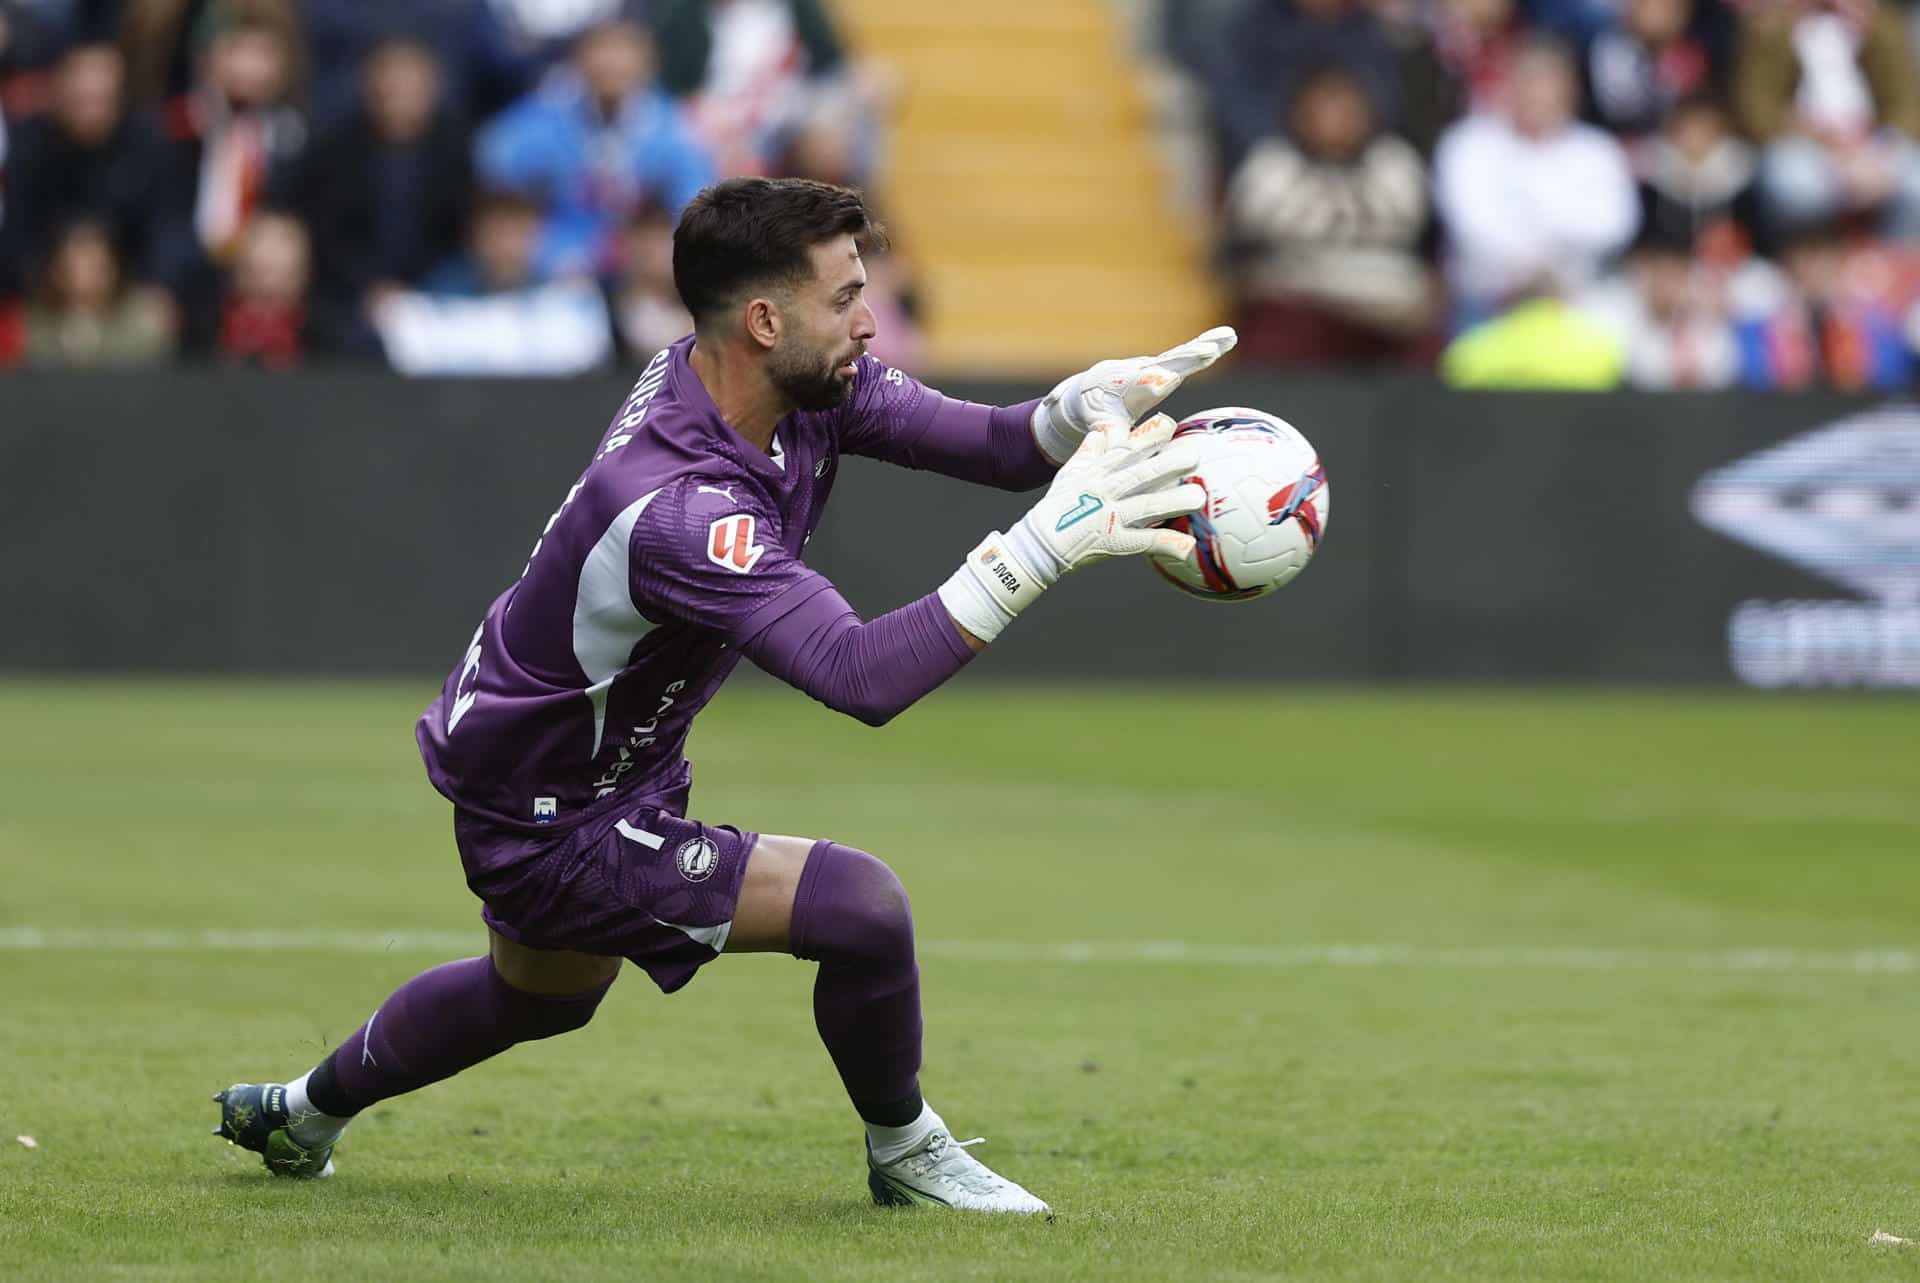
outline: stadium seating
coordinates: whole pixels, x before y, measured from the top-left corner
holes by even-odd
[[[891,147],[886,203],[912,238],[911,252],[929,293],[929,367],[1047,372],[1107,354],[1155,350],[1213,323],[1221,313],[1204,269],[1205,236],[1175,219],[1166,178],[1150,145],[1140,87],[1129,73],[1122,31],[1107,0],[973,0],[965,5],[901,5],[892,0],[843,0],[838,10],[850,36],[867,52],[896,63],[908,88]]]

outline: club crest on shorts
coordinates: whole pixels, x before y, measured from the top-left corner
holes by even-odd
[[[712,562],[740,574],[748,573],[766,551],[765,546],[754,544],[756,518],[751,514],[739,513],[720,518],[710,524],[707,554]]]
[[[717,866],[719,853],[716,844],[704,837],[698,837],[687,841],[678,848],[676,862],[683,877],[692,882],[704,881],[711,876]]]

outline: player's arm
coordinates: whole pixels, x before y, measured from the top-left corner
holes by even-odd
[[[680,621],[714,632],[759,666],[833,708],[875,726],[885,722],[958,671],[974,653],[935,595],[865,622],[825,577],[805,565],[788,550],[778,514],[744,477],[713,476],[683,479],[649,496],[631,531],[629,590],[634,606],[654,622]]]
[[[777,615],[739,645],[743,653],[759,667],[832,708],[873,726],[883,725],[954,675],[985,645],[965,637],[935,593],[865,622],[823,575],[806,572],[816,582],[811,592],[803,588],[794,607]]]
[[[1159,355],[1104,361],[1059,383],[1045,398],[1007,407],[993,407],[951,398],[869,358],[863,362],[861,385],[840,445],[849,452],[1008,490],[1026,490],[1044,484],[1074,452],[1089,430],[1104,423],[1128,427],[1177,388],[1187,376],[1210,365],[1235,345],[1234,330],[1220,327]]]
[[[721,486],[685,486],[646,511],[651,525],[634,533],[649,569],[634,590],[652,618],[665,612],[724,633],[753,663],[831,707],[872,725],[881,725],[950,678],[1043,591],[1068,571],[1103,558],[1160,549],[1175,556],[1191,555],[1193,539],[1156,523],[1195,509],[1204,497],[1198,486],[1176,482],[1196,464],[1190,446],[1168,444],[1174,424],[1164,415],[1130,431],[1104,429],[1090,434],[1035,507],[1006,534],[991,533],[939,590],[897,610],[864,622],[827,579],[787,554],[757,514],[733,510],[734,499]]]
[[[863,622],[825,578],[812,571],[769,609],[743,629],[742,651],[761,667],[832,707],[873,725],[881,725],[952,676],[1062,574],[1097,560],[1159,549],[1176,556],[1190,555],[1194,540],[1184,533],[1156,527],[1158,522],[1194,510],[1205,497],[1200,487],[1176,481],[1197,462],[1188,445],[1167,445],[1175,424],[1163,414],[1136,429],[1104,428],[1088,435],[1037,505],[1006,533],[992,532],[938,591],[894,612]]]

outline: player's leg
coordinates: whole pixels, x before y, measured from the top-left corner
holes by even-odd
[[[444,1079],[522,1042],[547,1038],[585,1026],[617,974],[622,960],[569,951],[533,949],[492,931],[490,954],[447,963],[413,977],[392,994],[367,1021],[309,1072],[286,1084],[236,1084],[215,1095],[223,1114],[216,1133],[262,1154],[270,1171],[287,1176],[329,1175],[332,1146],[355,1114],[376,1103]]]
[[[831,843],[762,834],[750,852],[726,952],[785,952],[820,964],[814,991],[815,1022],[858,1114],[873,1127],[905,1128],[923,1113],[918,1084],[923,1029],[910,904],[903,884],[883,862],[861,851]]]
[[[762,834],[750,848],[726,952],[785,952],[820,963],[813,994],[815,1023],[867,1133],[870,1189],[877,1203],[894,1204],[927,1201],[978,1210],[1048,1212],[1046,1204],[976,1161],[952,1136],[941,1117],[925,1104],[919,1089],[922,1041],[921,1006],[911,907],[904,886],[888,866],[866,852],[830,842]]]

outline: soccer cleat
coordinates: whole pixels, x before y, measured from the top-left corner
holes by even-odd
[[[869,1147],[869,1187],[875,1204],[886,1206],[904,1206],[925,1202],[966,1210],[1011,1212],[1052,1216],[1052,1208],[1019,1185],[998,1175],[967,1152],[968,1147],[981,1143],[984,1137],[958,1143],[944,1127],[936,1128],[922,1147],[885,1166],[873,1162]]]
[[[320,1178],[335,1175],[331,1157],[333,1144],[309,1148],[293,1139],[285,1106],[286,1092],[285,1085],[237,1083],[211,1097],[221,1105],[221,1123],[212,1133],[262,1156],[265,1165],[272,1175],[294,1178]]]

